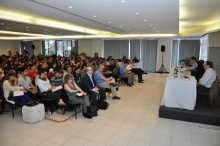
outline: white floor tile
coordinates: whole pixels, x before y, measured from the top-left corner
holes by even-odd
[[[71,135],[64,134],[60,133],[58,133],[54,135],[50,138],[47,140],[53,143],[60,144],[61,145],[69,139],[70,139]]]
[[[172,146],[192,146],[192,141],[190,140],[181,139],[177,138],[172,138]]]
[[[72,137],[63,144],[63,146],[84,146],[88,141],[89,140],[78,137],[72,136],[74,137]]]
[[[106,144],[97,142],[95,141],[91,141],[91,140],[87,142],[84,146],[106,146]]]
[[[97,132],[91,139],[91,140],[102,143],[106,143],[104,144],[108,143],[108,142],[113,136],[113,135],[108,133],[102,132]]]
[[[117,146],[127,146],[130,140],[130,138],[123,137],[119,136],[113,136],[110,140],[108,144],[108,145]]]
[[[48,141],[45,141],[38,146],[61,146],[61,145],[53,143]]]
[[[94,130],[87,129],[83,129],[79,131],[75,134],[75,136],[80,137],[85,139],[89,139],[94,135],[96,135],[94,134],[98,131]]]
[[[128,146],[149,146],[150,144],[150,142],[137,140],[132,139],[129,143]]]
[[[166,136],[158,134],[154,134],[152,138],[152,141],[150,142],[155,143],[166,146],[170,146],[171,144],[171,137],[170,136]]]

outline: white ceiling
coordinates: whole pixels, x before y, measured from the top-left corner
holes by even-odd
[[[114,33],[121,35],[132,35],[130,34],[138,35],[155,34],[159,35],[168,34],[175,34],[181,36],[195,36],[202,35],[210,31],[215,31],[220,29],[220,0],[148,0],[128,0],[124,3],[119,0],[18,0],[0,0],[0,6],[5,6],[25,11],[28,13],[32,13],[65,22],[78,25],[84,27]],[[17,28],[9,28],[12,30],[22,32],[27,31],[23,27],[24,23],[21,27],[18,23],[15,25],[12,20],[10,25]],[[44,26],[39,26],[40,28],[35,27],[29,32],[43,34],[42,30]],[[49,35],[59,34],[60,30],[61,29],[44,27],[47,29],[54,30],[47,34]],[[79,35],[70,30],[66,30],[65,35]],[[6,24],[4,27],[0,27],[1,30],[6,29]],[[72,9],[67,7],[72,6]],[[138,12],[140,14],[134,14]]]

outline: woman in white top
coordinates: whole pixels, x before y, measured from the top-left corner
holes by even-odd
[[[47,77],[47,70],[46,70],[43,69],[39,71],[39,79],[37,81],[37,85],[40,90],[41,94],[42,93],[46,92],[46,94],[48,96],[44,97],[41,98],[47,98],[54,99],[54,101],[56,101],[59,106],[58,107],[57,113],[63,114],[61,113],[63,113],[61,109],[63,108],[61,107],[67,105],[62,101],[64,100],[60,99],[61,91],[62,90],[60,90],[53,92],[51,91],[53,90],[57,87],[56,86],[52,86],[50,83],[50,82]]]
[[[23,87],[19,87],[18,84],[17,80],[15,76],[16,75],[15,72],[11,71],[8,74],[8,80],[5,80],[3,84],[4,97],[8,100],[16,101],[20,101],[21,107],[23,107],[27,102],[31,101],[31,98],[26,94],[25,93],[27,92]],[[25,95],[17,96],[13,96],[11,93],[14,91],[24,91],[24,94]]]

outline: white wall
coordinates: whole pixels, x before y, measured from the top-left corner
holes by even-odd
[[[171,65],[170,67],[171,62],[171,58],[172,42],[172,38],[162,38],[158,40],[157,56],[157,60],[156,71],[158,71],[162,64],[162,57],[161,46],[164,45],[165,45],[164,59],[164,63],[163,63],[166,70],[168,72],[170,71]]]
[[[220,31],[217,32],[209,33],[209,37],[208,35],[209,39],[208,37],[209,41],[209,47],[219,47],[220,45]]]
[[[10,50],[14,55],[16,52],[16,51],[20,51],[20,41],[16,41],[12,40],[14,41],[6,40],[0,40],[0,55],[1,55],[3,54],[8,55],[8,51]]]
[[[99,56],[101,56],[102,52],[102,46],[103,40],[99,39],[89,39],[85,40],[79,40],[78,43],[78,50],[79,54],[83,52],[86,52],[87,56],[89,56],[94,57],[94,53],[98,53]]]

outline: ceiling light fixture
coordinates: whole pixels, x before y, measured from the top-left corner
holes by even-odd
[[[111,23],[110,21],[109,23]]]
[[[97,15],[93,15],[94,19],[96,16]]]
[[[126,29],[129,30],[131,29]]]
[[[155,27],[154,29],[156,29]]]
[[[27,26],[26,28],[28,28]]]
[[[1,23],[1,25],[4,25],[4,23]]]
[[[27,31],[29,31],[28,29]]]
[[[148,25],[151,26],[153,25]]]
[[[146,22],[148,20],[143,20]]]
[[[68,8],[72,9],[73,7],[72,6],[68,6]]]
[[[7,28],[5,29],[9,29],[11,28]]]
[[[118,26],[121,28],[123,26]]]
[[[134,13],[137,15],[140,13],[138,12]]]
[[[125,0],[121,0],[122,3],[125,3],[127,1]]]

